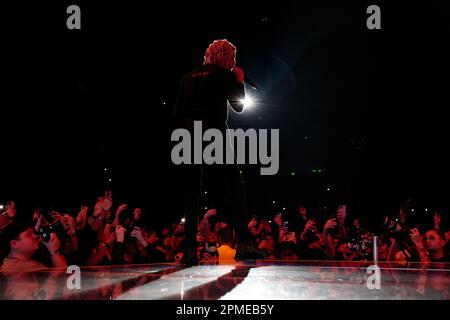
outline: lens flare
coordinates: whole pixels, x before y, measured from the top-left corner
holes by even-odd
[[[241,103],[245,104],[244,105],[244,110],[247,109],[252,108],[255,104],[254,100],[250,97],[248,96],[247,95],[245,99],[241,99]]]

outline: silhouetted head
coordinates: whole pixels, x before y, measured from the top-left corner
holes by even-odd
[[[204,58],[204,64],[214,64],[226,69],[231,70],[235,67],[236,63],[236,47],[225,39],[221,40],[216,40],[211,44],[210,44],[205,53]]]

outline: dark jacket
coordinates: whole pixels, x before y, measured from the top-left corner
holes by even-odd
[[[228,115],[228,107],[227,100],[235,112],[242,112],[243,108],[243,104],[240,100],[245,98],[244,84],[237,81],[234,73],[230,71],[213,64],[207,64],[185,75],[182,79],[174,112],[179,127],[191,129],[194,120],[201,120],[203,128],[216,128],[221,129],[226,128],[226,122]]]

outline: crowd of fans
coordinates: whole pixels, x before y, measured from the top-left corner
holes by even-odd
[[[144,211],[140,208],[131,208],[125,203],[114,206],[112,193],[108,191],[98,198],[93,208],[84,207],[77,213],[59,212],[50,208],[37,208],[28,223],[22,223],[16,220],[17,212],[15,202],[9,201],[1,211],[0,220],[0,256],[2,263],[0,270],[4,272],[52,267],[58,268],[73,264],[83,266],[113,265],[147,263],[180,262],[186,249],[184,245],[184,221],[171,224],[158,231],[144,222]],[[246,221],[254,246],[265,252],[267,259],[288,260],[326,260],[351,261],[390,261],[405,266],[417,262],[449,262],[449,251],[450,231],[441,212],[435,211],[423,225],[411,224],[406,209],[401,207],[397,216],[385,216],[375,234],[373,226],[363,225],[359,216],[348,217],[346,204],[338,206],[334,215],[319,219],[301,204],[293,219],[288,220],[283,213],[275,213],[270,221],[254,215],[250,221]],[[197,254],[200,261],[211,263],[220,263],[233,260],[235,252],[235,235],[233,230],[214,208],[199,217],[197,240]],[[374,256],[373,247],[377,250]]]

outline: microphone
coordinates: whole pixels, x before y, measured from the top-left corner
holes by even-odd
[[[244,82],[255,90],[259,90],[258,86],[250,79],[245,75],[244,78]]]

